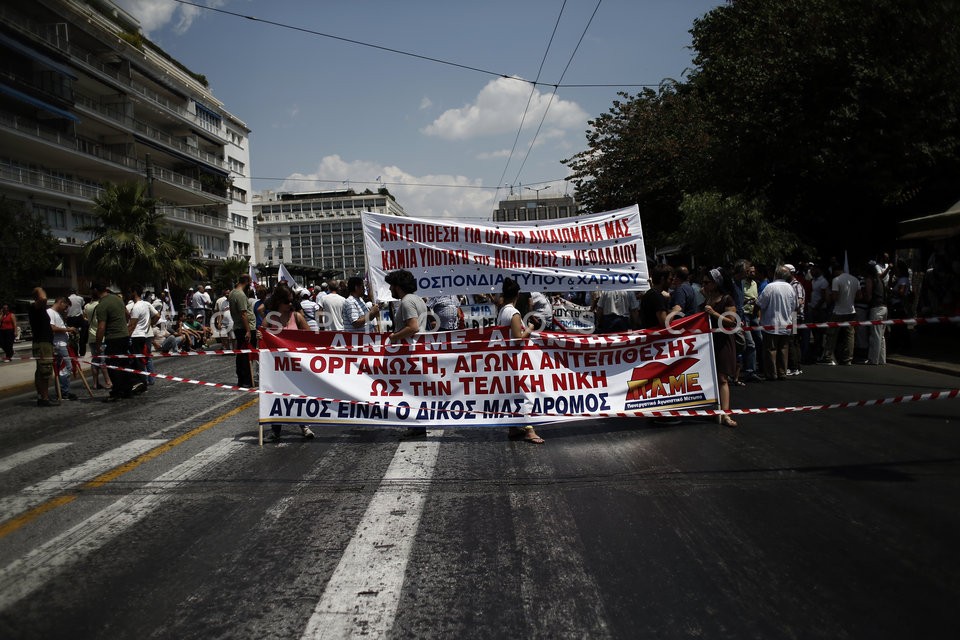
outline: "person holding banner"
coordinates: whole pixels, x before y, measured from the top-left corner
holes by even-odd
[[[421,332],[421,318],[425,318],[428,312],[426,305],[422,298],[415,295],[417,288],[416,278],[408,270],[397,270],[390,273],[385,277],[385,281],[390,287],[391,297],[400,300],[394,319],[393,327],[395,331],[386,338],[388,342],[395,343]],[[405,437],[426,437],[426,427],[412,427],[406,432]]]
[[[282,283],[277,285],[270,299],[269,310],[259,331],[265,330],[275,334],[285,330],[296,330],[309,331],[310,327],[302,313],[294,309],[294,291]],[[271,433],[267,438],[273,441],[278,441],[281,436],[281,424],[273,424]],[[311,439],[315,437],[311,429],[305,425],[301,425],[302,436],[307,439]]]
[[[528,338],[533,331],[530,327],[524,326],[522,317],[516,305],[520,292],[520,286],[511,278],[507,277],[503,280],[502,289],[501,307],[497,319],[497,326],[510,327],[511,338],[522,340]],[[532,426],[510,427],[509,434],[510,438],[522,438],[533,444],[544,444],[544,439],[537,434]]]
[[[375,321],[379,316],[380,308],[378,304],[370,305],[364,298],[364,283],[362,277],[354,276],[348,279],[347,287],[349,294],[343,308],[343,323],[345,331],[360,332],[375,332]]]
[[[702,280],[702,289],[705,300],[703,310],[707,315],[712,329],[734,330],[739,324],[736,305],[731,293],[734,286],[732,279],[719,268],[709,270]],[[730,411],[730,380],[734,379],[736,372],[736,347],[734,333],[725,331],[713,332],[714,355],[718,379],[720,407],[724,411]],[[720,416],[720,423],[728,427],[735,427],[739,426],[729,415],[725,414]]]
[[[237,284],[228,296],[227,301],[228,309],[234,324],[233,328],[236,350],[248,350],[251,346],[252,332],[249,328],[249,311],[246,290],[250,283],[250,274],[244,274],[239,277]],[[235,370],[238,380],[238,386],[253,388],[253,378],[249,355],[241,353],[236,355]]]

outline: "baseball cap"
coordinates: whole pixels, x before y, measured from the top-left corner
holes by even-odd
[[[783,266],[791,273],[795,273],[796,271],[795,267],[791,264],[784,264]]]
[[[212,287],[209,285],[208,284],[205,288],[205,290],[212,290]]]

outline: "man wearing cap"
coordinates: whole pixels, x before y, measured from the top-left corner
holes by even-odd
[[[204,314],[205,308],[205,301],[204,290],[202,286],[198,286],[196,291],[192,294],[191,301],[191,305],[192,315]]]
[[[106,364],[117,367],[130,368],[129,358],[118,358],[109,356],[129,355],[130,333],[129,335],[127,313],[122,298],[110,291],[105,285],[94,283],[91,287],[92,295],[100,301],[94,313],[94,320],[97,325],[96,344],[104,344],[103,354],[106,358]],[[142,392],[146,387],[145,383],[134,380],[132,375],[124,371],[113,369],[110,374],[113,385],[107,402],[131,397],[134,392]]]

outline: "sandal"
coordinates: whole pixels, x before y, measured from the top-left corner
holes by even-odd
[[[735,386],[744,387],[746,386],[746,383],[738,379],[732,382]]]
[[[723,413],[720,418],[721,425],[732,428],[734,428],[738,426],[737,422],[728,415]]]
[[[543,444],[546,442],[543,438],[536,434],[532,427],[526,427],[524,439],[529,443],[534,444]]]

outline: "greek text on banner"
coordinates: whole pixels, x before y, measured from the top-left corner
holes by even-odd
[[[716,405],[717,389],[711,335],[703,313],[675,322],[676,334],[647,332],[586,336],[551,333],[536,334],[527,341],[511,340],[505,327],[419,334],[402,344],[384,344],[384,334],[290,331],[263,335],[262,349],[291,349],[299,352],[260,351],[260,385],[273,391],[302,397],[260,396],[261,423],[350,424],[373,426],[504,426],[548,423],[566,419]]]
[[[405,269],[414,274],[418,283],[418,295],[426,297],[444,294],[480,293],[499,293],[504,277],[513,277],[524,291],[647,290],[647,262],[638,206],[634,205],[625,209],[561,219],[531,222],[467,223],[451,220],[431,220],[370,213],[363,213],[364,241],[372,289],[377,300],[391,299],[384,277],[391,271]]]

